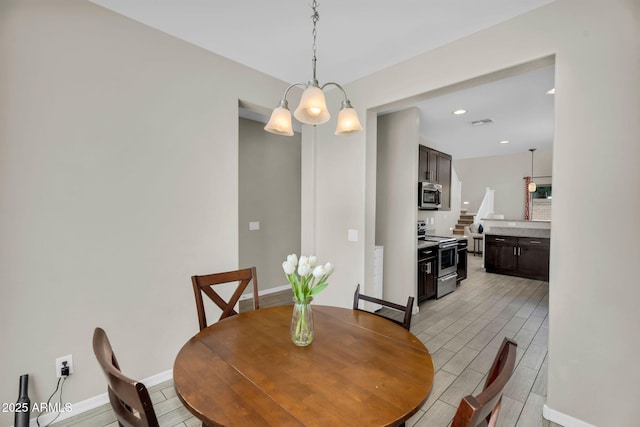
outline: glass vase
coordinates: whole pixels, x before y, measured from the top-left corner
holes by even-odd
[[[304,301],[299,301],[294,298],[293,313],[291,322],[290,333],[292,342],[298,346],[307,346],[313,341],[314,333],[313,320],[313,316],[311,304],[312,298]]]

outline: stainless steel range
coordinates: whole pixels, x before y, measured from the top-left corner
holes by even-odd
[[[431,235],[427,235],[423,222],[418,221],[418,239],[425,241],[434,242],[438,244],[437,278],[436,293],[436,298],[439,298],[447,294],[456,290],[457,274],[457,240],[452,237],[444,237]]]

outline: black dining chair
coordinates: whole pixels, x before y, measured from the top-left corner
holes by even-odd
[[[405,306],[381,299],[365,295],[360,293],[360,284],[357,284],[354,295],[353,308],[355,310],[365,311],[370,312],[360,308],[360,301],[365,301],[381,305],[381,306],[403,313],[403,320],[399,320],[384,314],[381,312],[372,312],[371,313],[389,320],[400,325],[409,331],[412,318],[412,311],[414,300],[412,296],[408,297],[407,303]]]

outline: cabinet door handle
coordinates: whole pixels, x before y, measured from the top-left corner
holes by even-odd
[[[428,274],[431,274],[431,263],[427,263],[429,264],[426,264],[426,271],[427,269],[426,273]]]
[[[521,247],[518,247],[518,256],[522,255],[521,254]]]
[[[499,238],[495,238],[496,241],[499,241],[504,242],[505,240],[506,239]]]
[[[534,244],[541,244],[541,242],[539,241],[532,241],[534,240],[530,241],[529,243]]]
[[[516,256],[517,256],[516,248],[514,245],[513,250],[513,255]]]

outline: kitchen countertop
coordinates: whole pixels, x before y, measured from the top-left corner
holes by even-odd
[[[418,239],[417,242],[417,249],[422,249],[430,247],[437,247],[438,245],[438,243],[436,242],[426,241]]]
[[[418,239],[417,242],[417,249],[422,249],[430,247],[438,247],[438,242],[426,241]],[[452,235],[449,237],[454,237],[457,241],[466,240],[468,236],[462,235]]]
[[[515,219],[493,218],[481,218],[482,221],[487,221],[506,222],[525,223],[532,224],[530,223],[543,224],[549,224],[549,227],[551,222],[547,220],[529,220]]]
[[[550,238],[550,229],[529,228],[507,227],[491,227],[490,231],[486,232],[485,234],[506,236],[521,237],[546,238]]]

